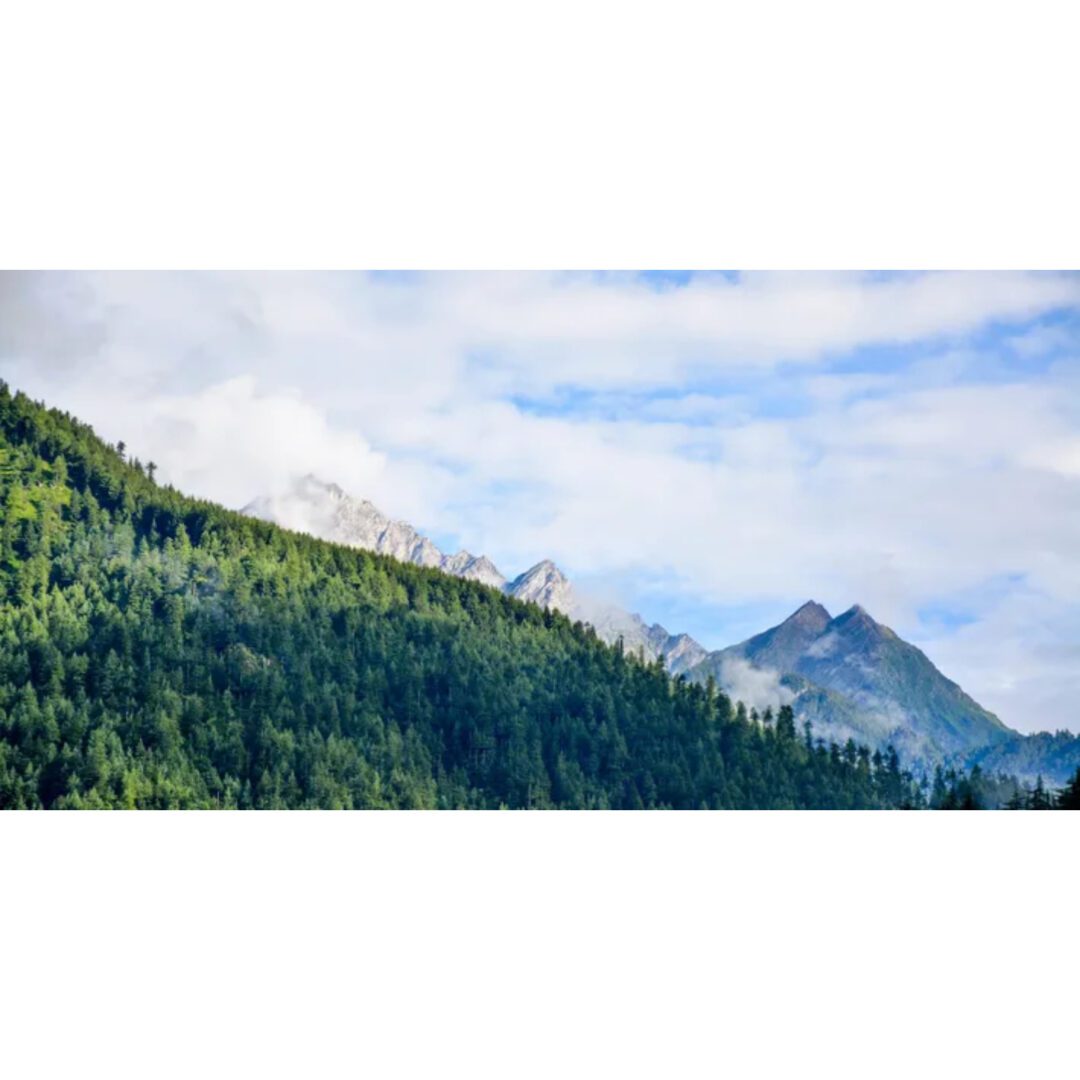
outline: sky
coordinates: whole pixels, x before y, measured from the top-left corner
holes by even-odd
[[[1080,727],[1080,275],[1051,273],[574,272],[570,273],[8,273],[0,275],[0,377],[44,402],[71,412],[158,469],[159,480],[236,508],[310,471],[422,529],[443,549],[487,554],[508,577],[550,557],[582,588],[717,649],[764,630],[813,597],[835,614],[857,603],[915,645],[982,704],[1022,731]]]

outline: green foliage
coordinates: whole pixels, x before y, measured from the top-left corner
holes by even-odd
[[[1080,810],[1080,768],[1078,768],[1068,785],[1058,793],[1056,803],[1057,809]]]
[[[1034,785],[1016,786],[1016,790],[1005,805],[1006,810],[1047,810],[1051,809],[1080,810],[1080,768],[1076,772],[1066,787],[1056,792],[1047,788],[1040,775]]]
[[[294,534],[156,485],[147,471],[65,414],[48,410],[0,387],[0,807],[297,807],[868,808],[924,805],[923,795],[892,754],[871,756],[865,748],[825,746],[797,732],[790,708],[758,724],[709,684],[692,685],[603,644],[589,628],[472,582]]]

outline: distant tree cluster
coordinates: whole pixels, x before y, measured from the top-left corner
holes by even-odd
[[[993,776],[985,774],[977,764],[968,772],[950,768],[936,767],[932,781],[923,778],[919,783],[925,805],[932,809],[957,810],[1007,809],[1011,810],[1042,809],[1080,809],[1080,769],[1066,788],[1057,791],[1047,788],[1040,777],[1034,785],[1020,783],[1015,777],[1002,773]]]
[[[1046,788],[1040,776],[1034,785],[1018,785],[1009,800],[1003,804],[1005,809],[1014,810],[1049,810],[1053,809],[1072,810],[1080,810],[1080,768],[1064,788],[1056,791]]]
[[[154,484],[153,475],[67,415],[34,403],[0,384],[0,807],[473,808],[915,808],[934,804],[893,752],[871,754],[865,747],[824,745],[796,729],[790,707],[756,718],[709,684],[691,685],[602,643],[590,628],[473,582],[284,531]]]

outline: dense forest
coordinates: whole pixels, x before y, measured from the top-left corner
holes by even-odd
[[[824,744],[796,728],[790,709],[753,717],[710,684],[692,685],[601,642],[588,627],[472,582],[282,530],[155,484],[153,465],[125,459],[124,446],[110,447],[70,416],[35,403],[0,385],[0,807],[9,808],[499,808],[874,808],[987,805],[977,778],[953,775],[916,783],[894,754]],[[1053,805],[1076,799],[1079,779],[1068,794],[1041,793]]]

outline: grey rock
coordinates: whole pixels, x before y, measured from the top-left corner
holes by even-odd
[[[648,626],[640,616],[581,595],[554,562],[545,559],[509,582],[486,556],[475,556],[466,550],[447,556],[409,524],[388,518],[367,500],[349,496],[338,485],[324,482],[309,474],[299,479],[280,495],[258,497],[240,512],[337,543],[363,548],[422,566],[434,568],[502,590],[520,600],[562,612],[569,617],[592,625],[601,639],[613,644],[621,640],[626,652],[649,662],[660,659],[673,674],[684,673],[706,657],[706,650],[686,634],[673,635],[659,625]]]

